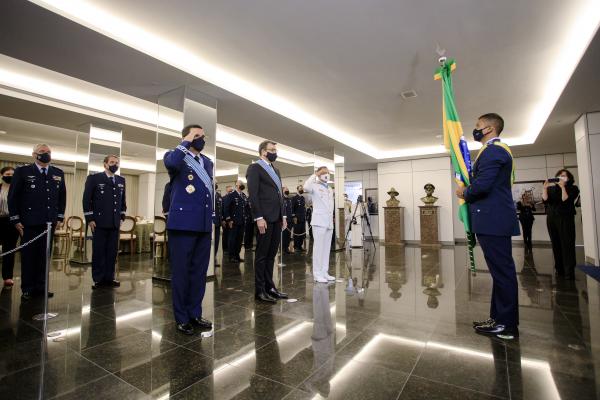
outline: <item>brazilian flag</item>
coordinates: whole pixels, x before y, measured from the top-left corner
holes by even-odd
[[[471,165],[470,155],[456,108],[451,74],[456,68],[456,64],[454,60],[450,59],[441,59],[441,66],[437,70],[433,79],[442,81],[443,104],[443,123],[444,143],[449,152],[456,182],[460,186],[468,186],[470,181]],[[471,229],[468,206],[463,199],[459,199],[459,219],[463,223],[467,237],[471,271],[475,273],[475,264],[473,250],[475,243],[475,236]]]

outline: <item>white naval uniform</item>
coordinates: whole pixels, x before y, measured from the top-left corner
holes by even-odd
[[[304,192],[310,195],[312,199],[313,210],[311,223],[313,230],[314,241],[313,248],[313,276],[315,279],[320,278],[327,278],[329,266],[330,251],[333,231],[334,201],[333,190],[318,180],[314,174],[304,183]]]

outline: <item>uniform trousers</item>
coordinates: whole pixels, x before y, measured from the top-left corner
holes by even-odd
[[[221,227],[220,223],[218,224],[214,224],[214,231],[215,239],[214,254],[217,255],[219,246],[221,234]]]
[[[573,215],[565,215],[549,213],[547,216],[547,226],[552,245],[556,274],[562,275],[573,276],[576,264],[575,239],[576,235],[574,217]]]
[[[15,248],[19,237],[19,233],[14,226],[9,220],[9,217],[0,217],[0,243],[2,246],[2,253],[6,252]],[[2,277],[4,280],[13,278],[14,263],[15,257],[15,252],[5,256],[1,259],[2,265]]]
[[[304,242],[306,238],[306,221],[303,219],[298,219],[298,221],[294,226],[294,246],[295,250],[299,250],[303,248]]]
[[[283,230],[282,235],[282,243],[283,251],[285,252],[289,252],[289,247],[291,240],[291,236],[290,227],[286,228],[288,229]],[[292,220],[290,219],[288,218],[288,220]]]
[[[92,256],[92,277],[94,282],[99,283],[105,283],[112,282],[114,279],[116,261],[118,252],[119,238],[120,233],[118,228],[104,228],[96,227],[93,233]]]
[[[46,283],[46,252],[47,236],[45,235],[38,239],[21,250],[21,284],[22,292],[33,293],[40,293],[45,291]],[[20,242],[25,243],[40,234],[46,229],[46,225],[37,225],[33,226],[25,226],[23,236]],[[54,231],[54,224],[53,226],[50,241],[52,243]]]
[[[229,236],[230,230],[228,225],[227,226],[227,223],[225,227],[223,227],[222,238],[223,253],[228,253],[229,249]]]
[[[483,251],[485,259],[493,281],[490,315],[498,324],[502,324],[509,330],[513,330],[517,329],[519,322],[518,297],[518,288],[515,264],[512,255],[512,242],[510,236],[498,236],[477,234],[477,238]]]
[[[177,323],[182,324],[188,323],[191,318],[198,318],[202,316],[202,303],[205,293],[207,272],[210,260],[211,238],[211,232],[194,232],[168,229],[171,273],[171,283],[174,315]]]
[[[532,229],[534,221],[532,218],[528,218],[524,217],[526,218],[520,218],[521,227],[522,227],[523,236],[525,247],[531,250],[532,248]]]
[[[267,222],[267,227],[264,234],[257,233],[257,248],[255,254],[255,291],[258,294],[264,291],[267,292],[276,287],[273,281],[273,271],[275,258],[279,248],[281,237],[281,222]]]
[[[230,228],[229,232],[229,236],[228,253],[230,259],[234,260],[239,258],[241,249],[243,242],[245,228],[245,224],[238,224],[240,225],[234,223],[232,228]]]
[[[314,278],[326,278],[328,274],[330,254],[333,230],[327,227],[313,226],[314,238],[312,260],[313,258],[313,274]]]
[[[252,249],[254,244],[254,238],[256,223],[255,225],[254,221],[250,221],[245,224],[244,242],[244,247],[247,249]]]

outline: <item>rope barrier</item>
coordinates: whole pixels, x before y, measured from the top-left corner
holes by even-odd
[[[18,251],[23,248],[27,246],[37,240],[48,233],[48,228],[41,233],[27,242],[17,247],[16,248],[0,254],[0,258]]]

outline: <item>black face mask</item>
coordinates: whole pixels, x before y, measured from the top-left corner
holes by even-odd
[[[109,171],[114,174],[115,173],[118,171],[119,167],[118,165],[112,165],[108,166]]]
[[[240,185],[239,188],[240,192],[241,191],[245,190],[245,185]]]
[[[303,192],[303,189],[299,189],[298,192],[299,194],[303,194],[304,190]]]
[[[200,137],[202,138],[197,138],[192,141],[191,143],[191,147],[198,151],[202,151],[205,145],[205,142],[204,137]]]
[[[39,153],[36,155],[36,159],[42,163],[48,163],[51,161],[51,157],[50,153]]]
[[[12,176],[2,176],[2,179],[5,183],[10,184],[12,180]]]
[[[267,152],[266,156],[269,161],[272,162],[276,161],[277,157],[277,153],[273,153]]]
[[[480,142],[482,141],[485,135],[483,132],[487,127],[485,127],[481,129],[474,129],[473,132],[473,137],[475,141]]]
[[[290,192],[289,191],[285,191],[284,194],[287,196],[289,196]]]

